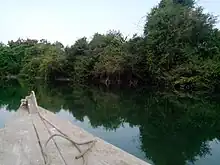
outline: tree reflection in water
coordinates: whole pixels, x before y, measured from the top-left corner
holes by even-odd
[[[111,91],[104,89],[100,89],[93,87],[84,87],[77,85],[70,85],[59,83],[47,85],[39,83],[34,83],[27,85],[24,83],[13,82],[1,82],[0,95],[0,105],[9,105],[9,109],[15,109],[19,106],[20,100],[23,97],[31,90],[35,90],[39,104],[44,107],[55,112],[59,112],[61,106],[72,114],[78,120],[83,121],[85,116],[89,118],[91,126],[95,128],[101,126],[108,130],[114,130],[120,127],[126,122],[133,126],[138,126],[140,131],[141,150],[145,153],[147,158],[153,161],[157,165],[184,165],[188,162],[194,163],[198,157],[204,157],[212,152],[208,142],[214,139],[220,139],[220,121],[220,105],[215,101],[210,99],[178,97],[175,95],[161,94],[137,89],[134,93],[128,90],[121,90]]]

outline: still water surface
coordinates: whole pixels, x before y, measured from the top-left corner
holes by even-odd
[[[0,127],[3,127],[5,122],[15,113],[20,103],[20,99],[26,95],[32,90],[36,91],[37,98],[40,105],[56,113],[59,117],[70,120],[73,123],[83,128],[89,132],[130,153],[146,161],[156,165],[220,165],[220,104],[215,100],[196,98],[177,97],[174,95],[153,93],[142,90],[137,90],[132,92],[127,90],[105,90],[95,87],[70,86],[66,84],[47,85],[39,83],[29,83],[29,85],[23,82],[11,81],[2,81],[0,84]]]

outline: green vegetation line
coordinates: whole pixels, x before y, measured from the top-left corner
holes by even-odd
[[[132,86],[140,85],[145,86],[153,85],[160,87],[165,87],[171,90],[188,90],[213,92],[219,90],[220,70],[220,31],[215,26],[217,18],[210,14],[204,13],[202,8],[197,6],[193,0],[162,0],[159,4],[152,9],[150,13],[146,16],[146,22],[144,28],[143,35],[140,36],[136,35],[129,39],[125,38],[119,31],[110,31],[106,34],[95,33],[90,42],[84,37],[76,41],[73,45],[64,47],[60,42],[51,43],[43,39],[39,41],[31,39],[13,41],[9,41],[7,45],[0,43],[0,77],[16,75],[26,78],[30,78],[41,77],[46,81],[50,80],[67,78],[74,82],[97,82],[106,84],[107,86],[111,84],[120,84]]]

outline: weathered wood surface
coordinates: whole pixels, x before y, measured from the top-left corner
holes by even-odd
[[[41,118],[42,117],[46,119],[58,128],[65,134],[70,138],[78,142],[82,142],[87,141],[93,139],[97,140],[94,146],[84,155],[84,159],[88,165],[149,165],[149,164],[106,142],[99,138],[95,137],[91,134],[80,128],[74,125],[69,121],[64,120],[60,119],[54,114],[42,108],[37,106],[37,102],[33,101],[33,97],[28,97],[28,103],[29,111],[25,111],[24,109],[20,108],[17,115],[15,116],[15,120],[10,121],[3,129],[0,129],[0,165],[45,165],[48,159],[45,160],[44,152],[46,151],[51,165],[82,165],[85,163],[82,158],[78,159],[75,159],[75,156],[79,155],[79,151],[74,146],[71,142],[59,137],[54,137],[48,144],[47,150],[45,150],[44,146],[49,137],[54,134],[60,134],[57,130],[47,122]],[[87,149],[91,144],[81,145],[80,148],[82,151]],[[38,113],[38,111],[41,115],[41,117]]]
[[[32,124],[31,116],[27,115],[26,116],[20,117],[12,121],[5,126],[5,128],[1,129],[0,134],[0,165],[40,165],[44,164],[42,155],[39,146],[35,131]]]

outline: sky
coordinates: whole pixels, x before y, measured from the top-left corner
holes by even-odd
[[[8,40],[15,40],[19,38],[46,39],[52,42],[59,41],[66,45],[71,45],[78,39],[85,36],[90,39],[94,33],[98,32],[101,33],[105,33],[109,30],[120,30],[124,36],[130,37],[135,33],[142,34],[146,14],[149,13],[151,8],[158,4],[159,0],[0,0],[0,41],[6,44]],[[220,15],[220,0],[198,0],[198,4],[204,7],[205,12],[209,12],[215,15]],[[216,26],[220,27],[220,23]]]

